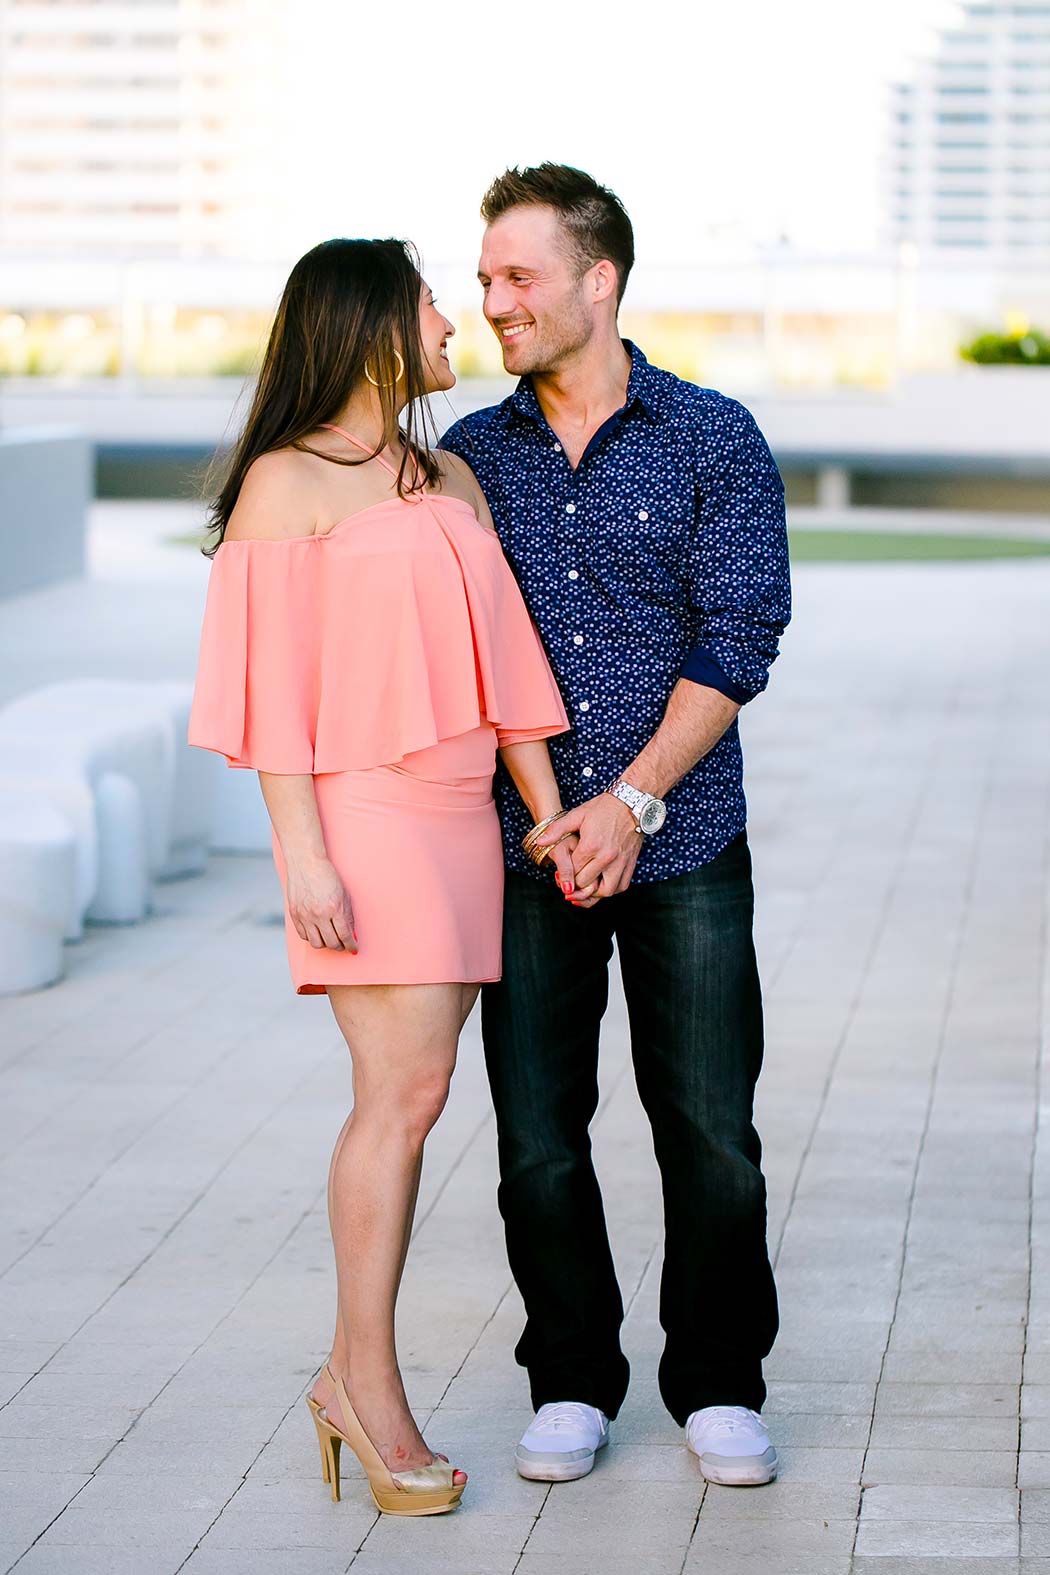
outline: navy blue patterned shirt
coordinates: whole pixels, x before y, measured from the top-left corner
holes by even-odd
[[[569,807],[597,794],[628,767],[660,725],[672,690],[683,676],[744,703],[763,690],[791,609],[783,488],[778,469],[751,414],[738,402],[652,366],[635,346],[624,340],[632,362],[624,405],[595,433],[574,472],[526,377],[504,402],[456,421],[440,444],[469,463],[486,494],[501,541],[549,655],[574,730],[548,740],[563,803]],[[686,873],[713,859],[745,826],[746,812],[737,722],[668,794],[665,827],[644,841],[633,880],[647,882]],[[502,764],[495,787],[508,868],[547,878],[527,860],[519,845],[532,820]]]

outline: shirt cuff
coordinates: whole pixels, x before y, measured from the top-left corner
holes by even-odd
[[[689,654],[681,671],[680,677],[719,691],[738,704],[745,705],[752,697],[751,693],[730,679],[709,651],[702,647],[697,647]]]

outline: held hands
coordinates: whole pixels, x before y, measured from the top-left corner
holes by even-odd
[[[558,883],[564,894],[577,907],[590,908],[600,899],[626,890],[630,883],[641,847],[642,837],[630,809],[613,795],[603,792],[566,813],[538,839],[538,845],[555,848],[551,857],[556,866]],[[574,832],[559,847],[553,845]],[[572,883],[566,892],[566,881]]]
[[[326,858],[307,864],[287,867],[287,902],[293,924],[300,937],[315,948],[341,950],[356,954],[358,946],[350,898],[335,868]]]

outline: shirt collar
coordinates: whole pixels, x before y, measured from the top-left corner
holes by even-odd
[[[632,341],[624,339],[622,342],[632,361],[623,408],[624,413],[630,412],[635,405],[639,406],[653,423],[659,419],[659,402],[656,376],[642,351]],[[536,423],[546,423],[529,375],[525,375],[520,379],[514,392],[509,399],[509,405],[514,412]]]

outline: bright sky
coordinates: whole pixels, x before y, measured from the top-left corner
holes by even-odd
[[[804,252],[842,253],[877,243],[887,86],[960,10],[954,0],[697,0],[688,3],[555,0],[482,6],[457,0],[394,0],[388,7],[335,0],[297,0],[289,65],[296,84],[294,162],[298,172],[296,242],[306,246],[330,234],[407,234],[421,246],[425,264],[474,259],[480,230],[477,201],[491,177],[510,164],[552,159],[577,164],[617,191],[632,216],[642,264],[689,264],[784,234]]]

